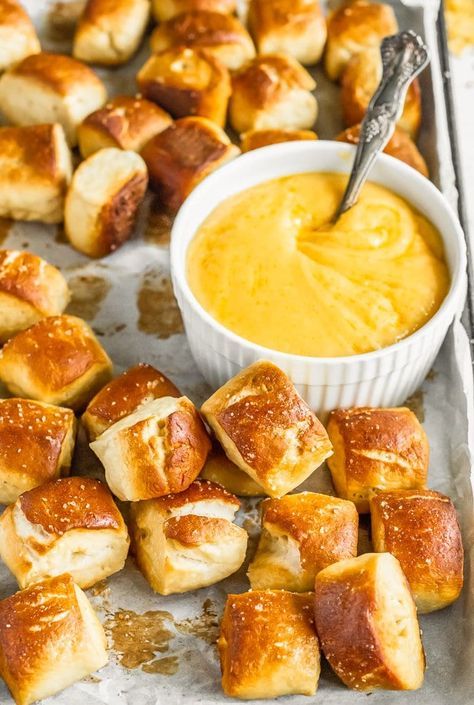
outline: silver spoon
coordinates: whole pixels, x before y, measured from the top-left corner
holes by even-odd
[[[382,66],[383,70],[381,81],[371,100],[361,125],[360,136],[349,180],[341,202],[332,220],[335,224],[339,217],[356,203],[369,172],[378,154],[383,150],[393,133],[397,122],[402,112],[408,87],[411,82],[425,67],[429,62],[428,50],[421,37],[412,31],[404,31],[385,38],[381,45]]]

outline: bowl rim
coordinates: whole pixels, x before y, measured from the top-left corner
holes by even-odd
[[[177,289],[182,294],[195,313],[222,336],[243,348],[257,354],[261,360],[266,357],[275,361],[282,360],[294,362],[335,366],[374,361],[407,349],[432,331],[443,317],[449,314],[449,325],[456,314],[457,301],[465,285],[467,262],[465,236],[455,211],[442,192],[427,178],[405,163],[383,152],[376,158],[388,168],[412,181],[414,188],[418,185],[427,192],[427,197],[433,199],[448,217],[455,237],[456,259],[451,277],[450,287],[442,303],[434,315],[413,333],[390,345],[368,352],[345,356],[323,357],[303,355],[276,350],[246,339],[217,321],[199,302],[192,291],[186,277],[186,257],[189,242],[182,257],[178,242],[184,231],[183,225],[189,213],[201,199],[204,192],[210,191],[228,175],[238,171],[251,169],[252,163],[263,161],[264,156],[281,153],[282,158],[314,152],[316,158],[318,150],[327,149],[353,157],[356,147],[351,144],[330,140],[296,141],[269,145],[243,154],[220,167],[200,182],[180,207],[171,229],[170,248],[171,275],[175,294],[181,307]],[[240,192],[273,178],[269,177],[250,186],[243,185]],[[311,172],[289,171],[288,175]],[[438,229],[445,245],[444,233]],[[217,199],[214,208],[222,201]],[[349,169],[353,161],[347,161]]]

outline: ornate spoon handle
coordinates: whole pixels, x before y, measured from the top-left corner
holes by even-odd
[[[341,215],[355,204],[372,165],[379,152],[384,148],[392,135],[398,120],[402,112],[407,90],[410,83],[425,67],[429,62],[428,50],[421,37],[412,31],[404,31],[382,40],[381,51],[383,72],[380,83],[371,100],[361,126],[360,136],[352,169],[345,193],[333,220],[334,223]]]

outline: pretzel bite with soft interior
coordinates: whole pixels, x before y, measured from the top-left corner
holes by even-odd
[[[419,613],[425,613],[444,608],[458,598],[463,586],[463,548],[461,534],[455,508],[450,498],[438,492],[426,490],[391,490],[377,493],[370,502],[372,529],[372,541],[376,552],[389,552],[398,559],[409,583]]]
[[[103,105],[106,99],[106,90],[104,84],[90,68],[73,58],[65,55],[42,52],[27,57],[14,67],[5,72],[0,79],[0,109],[10,123],[21,126],[51,123],[60,123],[64,129],[69,146],[75,146],[77,142],[77,127],[86,116]]]
[[[69,473],[75,443],[76,429],[76,420],[72,410],[26,399],[16,398],[0,399],[0,503],[9,504],[16,501],[20,494]]]
[[[397,559],[389,553],[368,553],[355,558],[340,561],[329,566],[318,573],[315,583],[315,622],[322,650],[334,671],[348,687],[362,691],[370,691],[378,689],[399,690],[416,690],[421,686],[424,678],[425,661],[415,605],[408,583]]]
[[[195,47],[173,47],[158,54],[151,56],[137,75],[137,82],[143,95],[161,106],[176,118],[192,115],[206,117],[222,127],[225,127],[228,103],[231,92],[231,83],[228,69],[206,49]]]
[[[299,592],[313,589],[315,577],[318,572],[329,565],[340,560],[357,556],[358,530],[358,513],[352,502],[321,494],[310,492],[304,492],[277,499],[266,499],[261,503],[262,529],[257,550],[247,573],[252,589],[258,590],[273,589],[282,589]]]
[[[398,24],[392,7],[383,3],[374,3],[363,0],[356,0],[355,2],[345,3],[329,15],[327,25],[327,40],[324,63],[327,75],[333,80],[338,80],[352,57],[369,47],[379,47],[383,38],[398,32]]]
[[[17,705],[27,705],[55,694],[104,666],[108,662],[106,637],[103,628],[86,596],[69,575],[65,574],[35,584],[0,601],[0,674],[8,687]]]
[[[178,120],[171,126],[156,136],[146,145],[141,154],[148,167],[151,188],[156,191],[163,206],[176,211],[195,186],[210,173],[239,154],[239,148],[232,144],[226,133],[217,125],[206,118],[198,117],[186,117]]]
[[[202,406],[202,412],[221,444],[228,458],[260,485],[270,497],[282,497],[300,484],[332,454],[332,447],[325,429],[303,399],[299,395],[288,376],[272,362],[261,360],[244,369],[214,393]]]
[[[152,0],[152,11],[155,18],[158,22],[163,22],[183,13],[192,11],[201,10],[214,12],[224,14],[231,14],[235,12],[236,8],[236,0]]]
[[[372,47],[364,50],[352,57],[342,74],[341,81],[341,99],[344,122],[347,126],[351,126],[362,121],[372,97],[380,82],[382,75],[382,61],[379,47]],[[398,121],[398,126],[404,130],[414,139],[418,133],[421,121],[421,98],[419,82],[416,78],[408,87],[402,114]]]
[[[102,257],[114,251],[132,236],[135,227],[139,209],[146,192],[148,181],[148,173],[145,161],[135,152],[112,148],[106,148],[95,152],[80,164],[74,174],[66,196],[64,218],[66,235],[73,248],[91,257]]]
[[[78,23],[74,37],[73,48],[73,54],[76,58],[89,63],[116,66],[126,63],[135,53],[139,47],[146,29],[150,15],[150,0],[93,0],[88,0]]]
[[[10,250],[0,250],[0,343],[5,342],[19,332],[29,327],[41,319],[50,315],[61,314],[69,302],[70,294],[67,283],[60,271],[40,257],[26,251]]]
[[[153,53],[158,53],[173,47],[182,46],[187,46],[206,49],[228,68],[233,71],[238,69],[255,56],[255,48],[248,32],[238,19],[231,15],[217,12],[196,10],[197,11],[185,12],[159,25],[154,31],[151,38],[151,48]]]
[[[313,127],[317,116],[317,100],[311,92],[316,86],[315,82],[308,72],[294,59],[281,53],[257,57],[232,78],[232,93],[230,101],[229,116],[233,128],[240,133],[250,130],[277,129],[304,129]]]
[[[243,153],[273,144],[292,141],[307,140],[314,140],[318,139],[317,134],[311,130],[274,129],[268,129],[264,130],[251,130],[246,132],[241,135],[241,142],[240,147]]]
[[[15,0],[0,0],[0,72],[6,69],[30,55],[41,51],[40,43],[33,24],[29,16],[20,3]]]
[[[40,221],[47,223],[59,223],[63,220],[64,198],[72,173],[72,158],[62,127],[58,124],[47,124],[25,127],[0,127],[0,217],[12,218],[17,220]]]
[[[171,117],[157,105],[152,102],[139,97],[126,96],[122,95],[114,98],[107,102],[105,106],[87,116],[78,128],[78,141],[81,155],[86,158],[100,149],[113,147],[140,152],[143,147],[150,139],[170,125],[172,121]]]
[[[327,35],[325,19],[318,0],[251,0],[249,7],[248,22],[250,32],[255,42],[259,54],[270,54],[281,52],[291,56],[304,65],[312,65],[318,62],[322,55]]]
[[[177,398],[166,396],[139,406],[135,411],[116,422],[89,445],[104,465],[107,483],[114,494],[121,500],[135,501],[164,496],[172,492],[182,492],[196,479],[203,467],[211,445],[205,426],[192,402],[186,397]]]
[[[275,698],[284,695],[297,694],[314,695],[318,685],[320,670],[319,644],[314,625],[312,593],[296,594],[290,592],[267,590],[228,595],[223,615],[218,643],[222,676],[222,688],[227,696],[246,699]]]
[[[186,592],[213,584],[229,576],[239,569],[245,558],[248,537],[246,531],[232,522],[240,504],[239,500],[220,486],[204,480],[196,480],[183,492],[132,504],[131,512],[131,530],[137,563],[141,571],[153,589],[163,595]]]
[[[207,459],[200,476],[205,479],[220,485],[230,492],[238,496],[247,496],[251,497],[264,495],[265,491],[245,472],[241,470],[231,461],[227,457],[224,452],[216,447],[212,450]]]
[[[70,477],[50,482],[20,495],[16,501],[7,508],[0,518],[0,556],[15,576],[21,588],[45,579],[68,572],[79,587],[86,588],[122,569],[128,552],[129,541],[127,527],[107,487],[97,480],[87,477]]]
[[[82,319],[69,315],[61,315],[44,318],[6,343],[0,353],[0,378],[12,394],[53,404],[63,405],[73,409],[81,409],[103,385],[111,378],[112,364],[107,354],[96,338],[92,330]]]
[[[429,460],[429,445],[424,429],[413,412],[406,408],[383,408],[356,407],[332,411],[326,428],[335,452],[328,462],[334,485],[338,496],[353,501],[360,513],[369,513],[369,500],[375,490],[406,489],[423,489],[426,485]]]
[[[415,143],[405,131],[399,128],[396,128],[391,138],[385,147],[383,151],[387,154],[404,162],[418,171],[425,177],[429,178],[429,171],[426,162],[417,147]],[[354,144],[358,144],[360,136],[360,125],[356,125],[345,130],[336,137],[337,140]]]

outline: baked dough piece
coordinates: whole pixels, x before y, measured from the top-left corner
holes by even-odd
[[[163,206],[176,211],[195,186],[205,177],[220,166],[240,154],[239,148],[232,144],[226,133],[218,126],[207,118],[197,117],[186,117],[178,120],[171,126],[153,138],[143,149],[142,156],[148,167],[151,187],[158,193]]]
[[[69,477],[48,483],[24,493],[4,511],[0,519],[0,556],[15,576],[21,588],[48,578],[67,572],[79,587],[86,588],[122,569],[128,552],[129,540],[126,525],[107,487],[97,480],[87,477]]]
[[[15,0],[0,0],[0,72],[7,69],[27,56],[41,51],[41,47],[34,26],[24,8]]]
[[[88,0],[80,19],[74,36],[73,55],[78,59],[90,63],[115,66],[127,62],[137,50],[143,38],[150,16],[150,0]]]
[[[233,523],[234,516],[240,505],[239,500],[218,485],[204,480],[196,480],[183,492],[132,504],[131,512],[131,529],[137,563],[141,571],[153,589],[163,595],[186,592],[213,584],[227,577],[239,569],[245,558],[248,537],[246,531]]]
[[[14,250],[0,250],[0,342],[4,343],[14,335],[32,325],[45,316],[60,314],[66,307],[70,298],[70,294],[67,283],[60,271],[41,258],[29,252]]]
[[[315,577],[318,572],[329,565],[340,560],[357,556],[358,530],[358,515],[355,506],[352,502],[321,494],[309,492],[304,492],[277,499],[267,499],[262,502],[262,530],[256,554],[248,569],[248,576],[252,589],[258,590],[273,589],[283,589],[300,592],[313,589]]]
[[[17,220],[40,221],[47,223],[59,223],[63,220],[64,198],[72,173],[72,160],[62,127],[58,123],[25,127],[0,127],[0,217],[13,218]]]
[[[176,118],[192,115],[197,115],[211,119],[221,127],[225,127],[228,103],[231,91],[231,85],[229,71],[209,50],[196,47],[173,47],[156,55],[152,55],[137,75],[137,82],[143,95],[159,104]]]
[[[135,228],[139,207],[142,202],[146,192],[148,181],[147,167],[142,158],[135,152],[112,148],[106,148],[94,153],[80,164],[74,174],[66,197],[64,217],[66,235],[71,244],[79,251],[91,257],[102,257],[114,251],[130,238]]]
[[[100,390],[89,403],[81,419],[86,429],[89,440],[93,441],[101,434],[116,422],[134,412],[140,406],[151,401],[165,396],[172,397],[180,397],[181,393],[173,383],[157,369],[146,363],[141,363],[130,368],[115,378]]]
[[[277,52],[281,52],[291,56],[304,65],[312,65],[318,62],[322,55],[327,35],[325,19],[318,0],[251,0],[249,8],[248,22],[250,31],[260,54],[271,54]]]
[[[202,412],[215,433],[229,459],[246,472],[272,497],[281,497],[303,482],[332,452],[332,447],[324,427],[299,395],[287,375],[270,361],[258,361],[243,370],[213,394],[202,406]]]
[[[107,664],[106,639],[104,631],[86,596],[69,575],[63,575],[36,584],[7,598],[0,602],[0,674],[5,681],[17,705],[28,705],[58,692]]]
[[[418,171],[424,176],[429,177],[429,171],[426,163],[415,143],[406,132],[399,128],[396,128],[391,138],[385,147],[383,151],[387,154],[404,162]],[[336,140],[358,145],[360,133],[360,125],[356,125],[345,130],[337,136]]]
[[[369,499],[375,490],[406,489],[421,489],[426,486],[429,458],[429,447],[427,438],[423,428],[412,411],[406,408],[380,408],[357,407],[349,409],[340,409],[332,412],[328,420],[327,430],[334,449],[334,455],[327,461],[338,496],[354,501],[359,512],[364,513],[369,512]]]
[[[220,636],[218,643],[222,675],[222,687],[227,696],[245,699],[274,698],[284,695],[294,694],[315,695],[320,673],[320,656],[313,615],[313,593],[295,594],[290,592],[270,590],[228,595],[221,624]]]
[[[100,149],[113,147],[140,152],[144,145],[154,136],[170,125],[172,121],[170,116],[157,105],[142,98],[122,95],[112,99],[103,107],[87,116],[78,128],[78,141],[81,155],[86,158]]]
[[[15,501],[21,493],[43,484],[69,472],[75,443],[76,423],[74,414],[71,410],[26,399],[11,398],[0,400],[0,503],[7,504]]]
[[[377,552],[391,552],[399,561],[410,585],[419,613],[425,613],[440,609],[454,602],[460,594],[463,584],[463,550],[462,539],[455,508],[448,497],[436,491],[393,490],[378,493],[370,501],[373,546]]]
[[[12,394],[77,409],[85,405],[96,392],[110,379],[112,371],[112,363],[105,351],[95,337],[90,327],[81,319],[68,315],[46,317],[26,330],[21,332],[7,343],[0,353],[0,378]]]
[[[338,80],[351,58],[366,48],[379,46],[382,40],[386,36],[395,34],[398,30],[398,24],[393,10],[388,4],[367,2],[366,0],[357,0],[348,4],[344,4],[329,16],[327,26],[327,40],[325,56],[325,69],[329,77],[333,80]]]
[[[163,496],[172,492],[183,492],[200,473],[210,449],[210,441],[203,423],[192,402],[185,397],[175,398],[167,396],[149,402],[139,407],[136,411],[116,422],[89,445],[104,465],[107,483],[112,491],[119,499],[131,501],[143,500]]]
[[[159,25],[154,31],[151,38],[151,44],[152,52],[158,53],[175,46],[187,46],[205,48],[210,52],[230,70],[237,70],[255,56],[255,48],[248,32],[235,16],[216,12],[195,10],[181,14]]]
[[[314,131],[308,130],[276,129],[269,129],[265,130],[251,130],[246,132],[241,135],[241,142],[240,147],[242,152],[246,152],[273,144],[281,143],[290,141],[309,140],[314,140],[318,139],[317,135]]]
[[[382,75],[382,63],[380,49],[376,47],[370,47],[353,56],[344,70],[341,79],[341,99],[344,123],[348,126],[361,122],[364,117],[369,104],[380,82]],[[421,123],[421,96],[419,83],[416,78],[408,87],[403,112],[398,121],[398,126],[404,130],[415,140]]]
[[[73,58],[65,55],[42,52],[27,57],[16,66],[6,71],[0,79],[0,109],[8,120],[15,125],[23,126],[58,122],[63,126],[69,145],[74,146],[77,142],[77,127],[87,115],[102,106],[106,99],[106,91],[102,82],[90,68]]]
[[[229,110],[230,121],[234,129],[240,133],[250,130],[273,129],[304,129],[312,127],[317,117],[317,101],[311,92],[316,86],[315,82],[308,72],[294,59],[283,54],[275,54],[258,57],[234,76],[232,82],[232,93]]]
[[[215,12],[223,14],[232,14],[236,9],[236,0],[152,0],[152,9],[155,19],[159,22],[163,22],[183,13],[197,10],[201,10]]]
[[[222,450],[215,448],[208,457],[201,473],[202,478],[218,484],[225,488],[228,491],[238,496],[245,496],[252,497],[265,495],[263,488],[259,485],[245,472],[241,470],[231,461],[227,457]]]
[[[407,581],[397,559],[389,553],[368,553],[355,558],[341,561],[330,566],[318,573],[315,584],[315,619],[322,650],[334,671],[348,687],[363,691],[379,689],[402,690],[415,690],[423,684],[425,662],[415,606]]]

